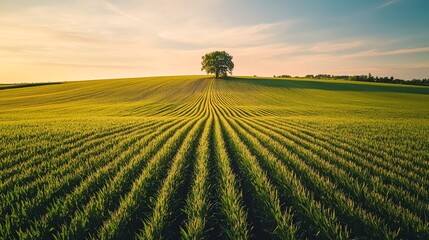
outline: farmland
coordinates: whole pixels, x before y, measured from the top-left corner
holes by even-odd
[[[216,79],[204,76],[180,76],[71,82],[47,85],[0,88],[0,239],[134,239],[315,239],[429,239],[429,87],[422,87],[345,81],[238,77],[225,79]]]

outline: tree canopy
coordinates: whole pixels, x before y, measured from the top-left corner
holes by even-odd
[[[233,58],[231,55],[224,51],[216,51],[205,54],[202,58],[202,66],[201,70],[205,70],[208,74],[215,74],[216,78],[220,76],[227,76],[228,73],[231,74],[234,67],[234,64],[232,60]]]

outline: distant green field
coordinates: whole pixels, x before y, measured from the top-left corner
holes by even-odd
[[[0,84],[0,239],[134,239],[315,239],[392,239],[429,239],[429,87],[424,87],[332,80],[315,80],[241,77],[216,80],[205,76],[184,76],[87,81],[13,87]]]

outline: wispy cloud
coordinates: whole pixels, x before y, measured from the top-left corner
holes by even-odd
[[[377,9],[381,9],[389,6],[400,2],[402,0],[388,0],[388,1],[378,6]]]
[[[124,63],[110,64],[89,64],[74,62],[76,63],[70,62],[71,63],[57,62],[38,62],[37,64],[41,65],[50,66],[61,66],[68,67],[87,68],[102,68],[109,69],[113,68],[124,69],[145,69],[145,67],[143,64],[137,65],[132,65]]]
[[[269,44],[279,40],[274,36],[285,31],[286,31],[289,26],[296,24],[298,20],[293,20],[289,21],[285,21],[269,23],[262,23],[254,25],[245,26],[229,26],[203,25],[194,21],[183,25],[180,29],[168,27],[158,33],[158,37],[174,42],[193,44],[201,48],[208,47],[245,47],[263,44]]]
[[[138,18],[124,11],[116,5],[107,0],[100,0],[104,5],[106,8],[115,13],[119,15],[134,21],[141,22],[141,19]]]
[[[352,54],[347,54],[340,57],[344,58],[348,58],[365,57],[374,57],[387,56],[402,55],[409,54],[424,53],[429,52],[429,46],[425,46],[427,47],[411,48],[406,48],[383,51],[381,51],[376,49],[372,49],[354,53]]]
[[[349,41],[344,41],[330,42],[317,44],[308,49],[314,52],[334,52],[346,50],[355,49],[359,47],[366,46],[364,45],[368,43],[367,42],[362,40],[353,40]]]

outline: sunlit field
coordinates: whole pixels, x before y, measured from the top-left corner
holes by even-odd
[[[215,239],[392,239],[429,239],[429,87],[425,87],[332,80],[317,80],[243,77],[220,79],[203,76],[185,76],[87,81],[31,86],[0,85],[0,239]]]

